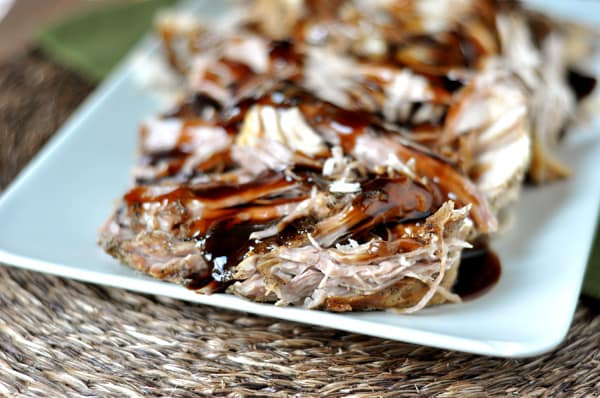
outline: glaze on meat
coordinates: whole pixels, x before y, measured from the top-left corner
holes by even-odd
[[[453,290],[463,249],[497,231],[499,222],[517,197],[526,174],[538,182],[561,176],[566,170],[550,156],[551,143],[570,121],[577,105],[591,93],[596,81],[578,70],[576,63],[588,53],[565,56],[568,43],[586,36],[512,3],[492,1],[436,1],[436,7],[415,0],[402,2],[347,0],[331,2],[254,0],[236,17],[230,16],[227,29],[165,13],[157,23],[169,63],[184,79],[187,98],[168,111],[141,124],[140,157],[134,169],[135,186],[127,193],[100,232],[100,246],[120,261],[150,275],[181,284],[205,294],[223,290],[252,300],[338,311],[392,308],[410,313],[432,304],[461,301]],[[552,107],[556,117],[547,121],[539,116]]]

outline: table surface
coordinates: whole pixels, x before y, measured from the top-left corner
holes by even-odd
[[[136,294],[117,289],[105,288],[0,266],[0,396],[70,396],[74,395],[115,396],[190,396],[196,394],[213,395],[308,396],[315,395],[369,397],[390,396],[544,396],[600,396],[600,308],[597,302],[583,301],[579,304],[572,327],[564,343],[555,352],[532,359],[511,360],[481,357],[260,317],[159,297]],[[37,51],[20,49],[0,62],[0,190],[7,185],[94,87],[73,73],[54,64]],[[37,238],[32,230],[32,245]]]

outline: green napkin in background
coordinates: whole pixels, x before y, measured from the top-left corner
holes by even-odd
[[[43,51],[52,58],[80,73],[84,76],[96,82],[107,76],[110,71],[138,40],[149,30],[152,25],[154,15],[157,10],[174,4],[176,0],[144,0],[105,8],[72,17],[60,23],[48,27],[39,34],[39,44]],[[583,288],[583,293],[600,300],[600,223],[599,223],[594,246],[590,258]]]
[[[73,16],[48,27],[41,31],[38,36],[38,41],[41,48],[46,54],[60,63],[70,67],[92,81],[98,82],[108,75],[111,70],[145,34],[151,28],[156,11],[174,4],[177,0],[143,0],[110,6]]]

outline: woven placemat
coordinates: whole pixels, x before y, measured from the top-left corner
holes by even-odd
[[[282,397],[290,396],[415,397],[543,396],[598,397],[600,389],[600,313],[596,302],[580,302],[567,339],[555,352],[532,359],[510,360],[481,357],[260,317],[159,297],[136,294],[121,290],[96,286],[0,266],[0,396],[147,396],[184,397],[197,395]],[[4,187],[91,90],[90,85],[33,51],[0,65],[0,188]]]

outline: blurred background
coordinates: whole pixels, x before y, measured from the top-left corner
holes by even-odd
[[[57,21],[63,17],[110,4],[122,3],[134,0],[54,0],[50,1],[42,0],[0,0],[0,39],[0,60],[7,58],[31,44],[37,32],[47,25]]]

